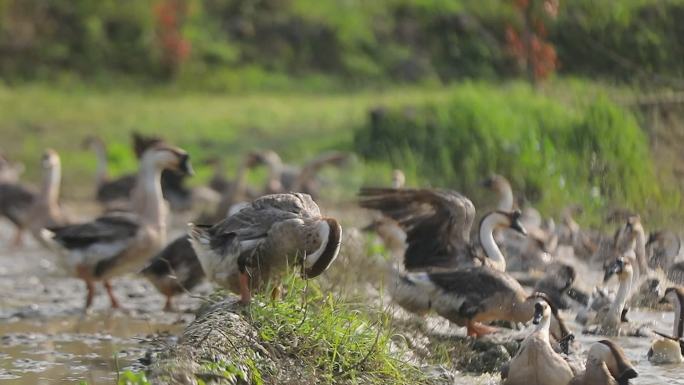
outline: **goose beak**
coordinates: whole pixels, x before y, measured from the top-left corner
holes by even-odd
[[[512,222],[511,227],[512,229],[517,231],[523,235],[525,235],[525,237],[528,233],[527,231],[520,221],[519,218],[515,218]]]
[[[624,263],[622,259],[620,258],[619,258],[610,265],[607,268],[604,275],[604,283],[606,283],[614,274],[618,274],[622,272],[624,267]]]

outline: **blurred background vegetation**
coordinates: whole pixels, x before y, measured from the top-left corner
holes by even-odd
[[[585,204],[589,216],[611,208],[624,207],[649,213],[663,222],[679,218],[684,155],[678,150],[683,141],[684,104],[680,92],[684,87],[684,0],[86,0],[0,0],[0,129],[3,151],[27,164],[27,179],[38,177],[33,167],[42,148],[50,145],[63,152],[67,195],[79,197],[87,193],[74,187],[91,176],[94,169],[93,156],[79,148],[81,137],[94,132],[107,140],[114,174],[136,167],[128,145],[129,130],[159,134],[188,148],[196,159],[222,154],[231,166],[237,164],[239,155],[254,147],[278,149],[286,160],[301,161],[324,149],[356,151],[362,161],[344,176],[349,193],[362,183],[388,183],[391,167],[405,168],[411,184],[451,187],[471,195],[477,203],[485,201],[477,184],[486,175],[495,171],[509,177],[521,197],[554,215],[571,203]],[[200,184],[210,173],[200,166]]]

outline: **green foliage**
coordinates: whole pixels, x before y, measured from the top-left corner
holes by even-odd
[[[241,91],[259,89],[334,89],[392,82],[430,82],[469,78],[491,79],[515,76],[520,73],[518,63],[508,52],[505,26],[520,24],[510,2],[498,0],[328,0],[186,0],[187,10],[181,32],[190,47],[190,56],[175,74],[175,85],[192,89]],[[83,77],[97,83],[110,84],[124,79],[130,83],[167,81],[169,73],[163,58],[155,6],[161,2],[151,0],[131,1],[72,1],[6,0],[0,3],[0,49],[11,54],[0,56],[0,77],[13,82],[19,79],[46,79],[69,82]],[[676,77],[684,77],[684,49],[679,39],[683,34],[684,2],[680,0],[602,0],[562,1],[558,19],[548,25],[550,32],[549,40],[557,49],[562,73],[587,74],[633,81],[654,73]]]
[[[116,385],[150,385],[150,382],[148,381],[144,372],[133,372],[129,370],[119,373],[119,378]]]
[[[390,351],[390,339],[392,332],[389,327],[387,315],[379,309],[363,305],[346,302],[330,293],[322,293],[314,281],[305,282],[292,273],[283,281],[287,292],[282,300],[272,301],[260,295],[249,310],[254,326],[258,329],[261,340],[284,347],[289,355],[304,361],[304,366],[311,369],[315,377],[331,384],[351,383],[366,384],[419,384],[424,382],[423,375],[413,366],[400,360],[395,352]],[[264,300],[265,304],[258,303]]]
[[[420,175],[421,182],[460,190],[473,198],[479,207],[482,190],[478,187],[482,178],[491,173],[499,173],[510,179],[517,193],[550,213],[557,213],[569,202],[580,202],[591,207],[607,205],[624,205],[637,210],[644,210],[664,201],[649,153],[648,140],[631,113],[601,96],[573,104],[555,101],[522,85],[513,85],[502,89],[480,84],[470,84],[457,87],[447,102],[433,103],[401,109],[378,109],[355,135],[355,149],[367,159],[389,161],[396,167],[408,168],[413,175]]]

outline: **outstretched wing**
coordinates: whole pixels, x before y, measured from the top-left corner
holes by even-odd
[[[470,245],[470,232],[475,216],[475,207],[467,197],[451,190],[425,189],[363,188],[359,194],[361,207],[378,210],[385,215],[395,220],[407,234],[407,247],[404,258],[404,264],[407,269],[414,269],[437,266],[447,266],[452,265],[456,256],[467,249]]]

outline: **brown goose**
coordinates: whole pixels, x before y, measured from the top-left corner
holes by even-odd
[[[145,262],[164,245],[166,236],[166,210],[163,202],[160,181],[162,170],[169,169],[188,174],[192,173],[188,153],[178,148],[160,144],[147,149],[140,160],[138,179],[130,200],[134,213],[112,212],[87,223],[59,227],[42,231],[42,237],[62,255],[65,266],[86,282],[87,292],[86,309],[91,306],[94,294],[94,282],[102,280],[110,298],[112,307],[120,306],[113,294],[109,279],[115,276],[140,269]]]
[[[246,304],[251,301],[251,288],[259,288],[272,279],[276,279],[288,266],[301,266],[305,278],[313,278],[323,273],[335,259],[339,251],[341,235],[341,227],[335,219],[322,217],[319,208],[309,195],[298,193],[268,195],[257,199],[239,211],[213,226],[201,226],[191,225],[190,233],[191,241],[206,275],[212,281],[241,295],[241,301]]]
[[[553,315],[551,305],[542,299],[537,299],[534,304],[533,322],[535,329],[522,343],[516,355],[512,358],[505,371],[502,371],[503,385],[566,385],[573,377],[572,369],[562,356],[553,349],[550,338],[550,328]]]
[[[576,375],[567,385],[628,385],[630,379],[636,378],[638,374],[620,346],[609,340],[602,340],[591,345],[587,358],[586,367],[585,372]]]
[[[7,183],[0,183],[0,212],[14,224],[17,228],[13,244],[18,247],[21,243],[21,237],[24,230],[28,229],[37,240],[42,243],[40,232],[43,227],[60,225],[66,223],[58,202],[61,179],[61,164],[59,156],[56,151],[49,149],[44,152],[41,163],[43,171],[43,180],[39,191],[35,192],[31,189],[19,184]]]
[[[108,174],[107,157],[106,147],[104,143],[100,138],[94,137],[87,137],[82,145],[94,151],[97,160],[96,177],[96,200],[107,209],[114,208],[124,208],[128,206],[131,192],[135,186],[135,183],[137,178],[136,174],[127,174],[111,180]]]
[[[162,294],[166,296],[165,310],[169,311],[173,309],[172,298],[175,296],[191,290],[204,280],[204,273],[194,250],[192,246],[188,235],[184,235],[179,237],[169,244],[154,257],[148,266],[141,271],[141,274],[147,278]]]

